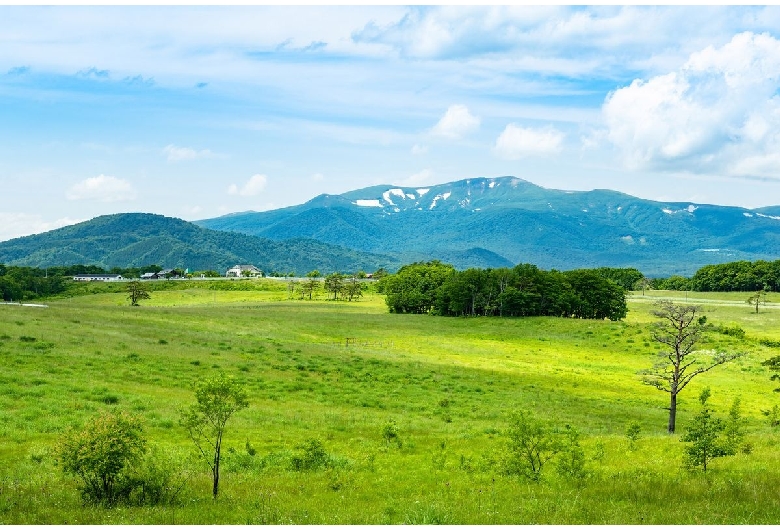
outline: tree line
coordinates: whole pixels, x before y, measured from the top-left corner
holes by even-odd
[[[389,275],[379,281],[378,290],[386,295],[386,303],[392,313],[428,313],[446,316],[554,316],[578,318],[620,320],[627,314],[626,289],[597,270],[581,269],[562,272],[556,270],[544,271],[532,264],[520,264],[513,268],[455,270],[454,266],[436,261],[414,263],[401,267],[396,274]]]
[[[79,274],[119,274],[127,278],[138,278],[142,274],[148,272],[159,272],[163,268],[157,265],[150,265],[141,267],[121,268],[117,267],[107,270],[101,267],[93,265],[81,265],[59,266],[44,268],[17,266],[7,266],[0,263],[0,296],[5,301],[16,301],[27,300],[60,294],[68,289],[67,279]]]

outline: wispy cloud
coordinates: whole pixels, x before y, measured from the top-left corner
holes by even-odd
[[[102,174],[96,177],[90,177],[72,186],[68,191],[66,195],[68,200],[86,200],[104,202],[116,202],[127,201],[135,199],[137,194],[131,183],[126,180]]]
[[[188,147],[180,147],[170,144],[161,150],[169,162],[175,162],[199,159],[210,158],[216,156],[208,149],[198,150]]]
[[[432,184],[434,180],[434,176],[433,172],[429,169],[425,169],[397,182],[398,185],[410,187],[418,186],[422,186]]]
[[[564,133],[552,127],[548,127],[535,129],[522,127],[515,124],[509,124],[497,139],[493,150],[499,157],[512,160],[535,155],[550,155],[560,151],[565,137]]]
[[[81,222],[87,219],[74,219],[67,217],[51,221],[44,220],[42,216],[35,214],[0,212],[0,241],[4,241],[18,237],[41,233]]]
[[[263,192],[267,184],[268,176],[261,174],[254,175],[241,187],[235,184],[231,184],[228,189],[228,194],[232,195],[249,196],[256,196]]]

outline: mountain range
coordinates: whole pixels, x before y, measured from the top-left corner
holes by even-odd
[[[510,267],[518,263],[533,263],[543,268],[636,267],[649,276],[690,275],[703,265],[741,260],[778,259],[780,255],[780,205],[756,209],[691,203],[650,201],[610,190],[564,191],[544,188],[515,177],[476,178],[426,187],[375,186],[337,195],[321,195],[303,204],[264,212],[244,212],[193,222],[150,214],[114,214],[48,232],[0,243],[0,263],[40,267],[81,263],[125,267],[154,263],[168,267],[221,270],[238,263],[251,263],[267,271],[371,271],[381,267],[392,270],[405,263],[437,259],[462,268]]]
[[[570,191],[547,189],[515,177],[469,179],[428,187],[375,186],[338,195],[321,195],[301,205],[271,211],[238,213],[195,222],[202,227],[284,240],[295,237],[310,238],[359,250],[396,256],[404,263],[436,258],[459,267],[500,267],[526,262],[545,268],[567,269],[600,266],[635,267],[652,276],[690,275],[703,265],[741,260],[777,259],[780,254],[780,205],[757,209],[689,203],[649,201],[610,190]]]

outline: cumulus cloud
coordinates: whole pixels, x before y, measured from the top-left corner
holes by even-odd
[[[163,150],[163,154],[166,155],[168,162],[175,162],[213,157],[214,155],[211,151],[207,149],[199,151],[189,147],[179,147],[169,143]]]
[[[453,139],[459,139],[471,132],[479,128],[480,122],[479,118],[471,114],[465,105],[457,104],[450,106],[440,120],[431,130],[432,135]]]
[[[90,200],[104,202],[118,202],[132,200],[136,198],[137,194],[130,182],[111,176],[101,175],[95,177],[91,177],[77,183],[70,188],[66,194],[67,200]]]
[[[565,137],[564,133],[552,127],[538,128],[539,129],[521,127],[515,124],[508,124],[497,139],[493,150],[499,157],[512,160],[518,159],[529,156],[554,154],[560,151]]]
[[[0,241],[4,241],[15,238],[45,232],[84,221],[86,219],[74,219],[67,217],[51,221],[44,220],[40,215],[21,213],[0,212]]]
[[[780,177],[780,166],[777,153],[780,148],[780,98],[776,95],[780,87],[780,41],[769,35],[746,32],[734,36],[731,41],[719,48],[711,46],[691,55],[685,64],[678,70],[644,80],[638,79],[608,95],[602,109],[608,130],[607,138],[621,150],[629,166],[719,173],[734,176]]]
[[[267,176],[260,174],[253,175],[241,188],[235,184],[231,184],[228,189],[228,193],[232,195],[249,196],[255,196],[261,193],[265,189],[267,182]]]

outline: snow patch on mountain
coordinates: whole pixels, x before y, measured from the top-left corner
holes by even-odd
[[[382,207],[382,205],[378,199],[358,199],[352,204],[362,207]]]

